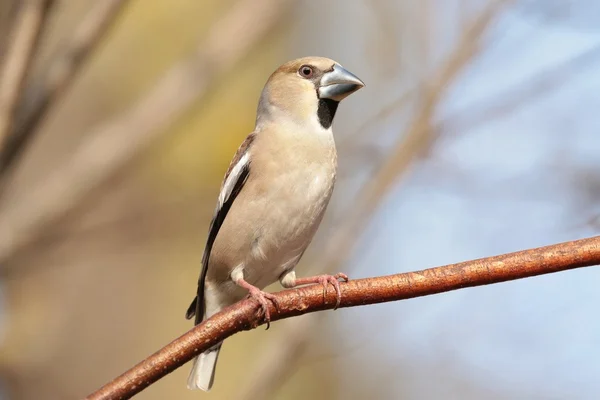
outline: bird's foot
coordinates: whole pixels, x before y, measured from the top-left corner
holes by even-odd
[[[249,291],[248,297],[255,300],[258,303],[267,326],[266,329],[268,330],[270,326],[270,322],[271,318],[269,309],[269,305],[267,300],[270,300],[274,305],[276,309],[279,309],[278,302],[277,304],[276,296],[270,293],[261,290],[253,285],[247,284],[247,286],[243,286]]]
[[[343,273],[339,273],[334,275],[319,275],[311,277],[297,278],[295,283],[296,285],[317,284],[321,284],[323,287],[323,297],[325,302],[326,291],[327,291],[328,284],[332,284],[336,292],[336,304],[334,310],[338,308],[340,304],[341,300],[341,291],[339,283],[340,279],[341,280],[347,283],[349,279],[347,275]]]

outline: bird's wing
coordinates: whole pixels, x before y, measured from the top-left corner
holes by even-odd
[[[190,319],[196,315],[195,324],[201,323],[204,313],[204,286],[209,263],[210,255],[214,242],[221,227],[233,203],[245,184],[250,172],[250,155],[249,150],[257,134],[252,132],[240,146],[230,164],[223,181],[218,199],[217,206],[210,225],[208,237],[202,260],[202,271],[200,275],[196,297],[186,312],[186,318]]]

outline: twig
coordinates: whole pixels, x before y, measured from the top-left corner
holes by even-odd
[[[0,150],[3,148],[13,121],[14,113],[16,109],[24,82],[43,26],[52,4],[54,0],[27,0],[22,3],[17,13],[17,17],[12,34],[12,39],[8,47],[5,61],[0,74]]]
[[[0,218],[0,268],[6,268],[3,262],[12,254],[34,241],[46,226],[64,215],[93,189],[115,174],[135,155],[151,143],[194,101],[207,92],[218,76],[232,67],[268,32],[276,25],[290,1],[279,0],[239,0],[227,14],[212,27],[207,38],[192,57],[169,70],[158,83],[139,103],[123,114],[83,135],[88,138],[79,148],[38,187],[31,190],[26,198],[13,202],[11,209],[5,209]]]
[[[506,4],[506,0],[494,1],[467,26],[454,50],[445,64],[434,75],[426,89],[419,112],[412,121],[406,133],[383,164],[369,181],[359,199],[353,203],[349,214],[335,231],[326,245],[324,250],[325,258],[323,262],[328,271],[338,271],[347,260],[359,236],[357,234],[375,212],[389,190],[402,174],[406,172],[414,159],[425,153],[436,138],[432,133],[432,119],[438,103],[453,80],[469,63],[478,52],[483,34],[500,10],[500,6]],[[277,349],[277,354],[266,353],[262,356],[256,369],[261,374],[254,374],[247,382],[247,386],[242,388],[237,398],[241,400],[248,400],[266,397],[267,387],[273,391],[284,383],[284,379],[274,379],[280,372],[277,366],[282,364],[277,360],[290,358],[288,353],[297,352],[291,345],[280,346],[275,345],[270,348]],[[277,339],[303,347],[308,338],[307,334],[315,322],[302,322],[298,320],[291,320]]]
[[[387,276],[355,280],[341,284],[341,307],[349,307],[408,299],[470,287],[502,282],[600,264],[600,236],[574,241],[424,270]],[[256,304],[250,300],[245,300],[230,307],[197,326],[87,397],[86,400],[107,400],[126,399],[131,397],[184,364],[198,354],[238,332],[254,328],[256,324]],[[325,297],[321,285],[314,285],[302,288],[276,293],[278,308],[270,306],[271,320],[277,320],[333,308],[336,301],[335,291],[330,287]]]
[[[33,92],[30,99],[26,98],[17,110],[13,131],[6,139],[5,146],[0,148],[0,174],[4,174],[25,147],[29,140],[33,137],[40,122],[48,110],[75,80],[81,68],[109,28],[116,17],[127,1],[123,0],[106,0],[94,3],[93,7],[83,18],[76,28],[59,48],[58,52],[53,58],[47,71],[41,79],[41,84]]]

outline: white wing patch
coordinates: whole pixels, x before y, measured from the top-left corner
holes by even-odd
[[[231,171],[223,185],[223,186],[218,198],[219,208],[222,208],[224,204],[229,198],[234,187],[239,178],[240,175],[244,168],[244,167],[248,165],[250,159],[249,155],[249,151],[246,151],[244,155],[240,159]]]

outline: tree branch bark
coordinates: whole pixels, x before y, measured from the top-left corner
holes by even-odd
[[[386,276],[354,280],[341,284],[341,307],[350,307],[408,299],[470,287],[502,282],[600,264],[600,236],[497,256],[417,271]],[[186,333],[87,397],[86,400],[128,399],[176,369],[203,351],[238,332],[256,328],[256,304],[249,300],[244,300],[219,313]],[[279,310],[271,305],[271,317],[273,321],[309,313],[334,308],[336,298],[334,290],[330,287],[325,296],[319,284],[296,289],[283,291],[276,294]]]

